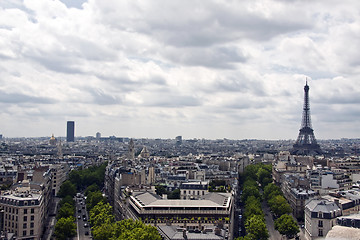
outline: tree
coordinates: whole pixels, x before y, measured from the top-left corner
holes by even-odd
[[[246,220],[245,224],[245,228],[247,232],[250,239],[257,240],[267,240],[269,235],[268,234],[268,233],[265,222],[263,217],[258,215],[255,215]]]
[[[60,203],[59,201],[59,206],[61,207],[66,203],[71,204],[69,205],[74,206],[75,204],[75,202],[73,198],[69,195],[68,195],[61,199]]]
[[[270,200],[272,196],[281,195],[282,195],[282,192],[280,188],[273,183],[269,183],[264,189],[264,193],[265,199]]]
[[[163,185],[156,185],[155,187],[155,191],[157,195],[162,196],[163,194],[167,194],[168,193],[166,189]]]
[[[134,239],[145,240],[149,239],[154,240],[161,240],[162,238],[159,234],[155,226],[147,225],[140,221],[135,221],[131,219],[127,219],[118,222],[117,221],[115,225],[114,238],[118,240],[132,240]]]
[[[108,240],[112,238],[114,234],[115,224],[116,223],[105,223],[99,226],[93,227],[92,228],[92,234],[94,238],[94,239],[99,240]]]
[[[168,195],[168,199],[180,199],[180,189],[175,189],[175,190],[169,193]]]
[[[247,198],[251,196],[255,196],[256,198],[261,199],[261,195],[258,188],[255,186],[248,186],[243,188],[243,192],[241,198],[242,201],[245,202],[246,202]]]
[[[280,215],[291,213],[291,208],[287,201],[283,196],[279,195],[277,195],[269,200],[268,202],[271,210],[274,214],[277,217],[282,216]]]
[[[62,184],[58,193],[58,196],[62,198],[66,197],[68,195],[72,197],[74,197],[76,193],[76,186],[73,184],[68,180],[66,181]]]
[[[66,203],[62,205],[60,209],[59,209],[57,214],[56,219],[65,218],[71,217],[74,216],[75,210],[74,206],[68,203]]]
[[[285,214],[276,220],[275,221],[275,229],[279,231],[280,234],[284,235],[288,238],[290,239],[295,237],[299,231],[298,225],[297,224],[291,216],[287,214]]]
[[[112,213],[112,208],[109,203],[105,203],[101,201],[97,204],[90,210],[89,219],[91,223],[94,228],[102,225],[103,224],[113,223],[115,219]]]
[[[262,210],[260,201],[254,196],[249,196],[245,204],[244,216],[245,220],[254,215],[259,215],[263,217],[263,210]]]
[[[94,192],[90,192],[87,197],[86,200],[86,205],[89,211],[96,205],[100,202],[106,203],[106,199],[99,190]]]
[[[257,178],[259,183],[261,184],[262,188],[263,188],[268,184],[270,179],[271,179],[271,172],[268,171],[264,168],[259,168],[257,172]]]
[[[69,217],[67,218],[60,218],[57,222],[55,226],[55,231],[56,239],[61,240],[65,240],[69,238],[74,237],[76,234],[76,224],[74,223],[75,219],[74,217]]]
[[[93,192],[100,191],[100,189],[98,185],[97,184],[93,184],[89,186],[88,186],[85,191],[85,195],[88,196],[90,192]]]
[[[74,170],[72,170],[69,174],[69,179],[71,182],[72,183],[78,188],[76,189],[80,189],[82,185],[82,178],[80,174],[80,171]]]
[[[234,240],[250,240],[252,239],[248,236],[242,236],[244,237],[239,237]]]

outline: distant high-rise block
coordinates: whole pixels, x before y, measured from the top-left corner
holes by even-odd
[[[74,121],[67,121],[67,142],[74,142],[74,135],[75,129],[75,125]]]
[[[96,139],[100,139],[101,138],[101,134],[102,133],[98,132],[96,134]]]
[[[178,146],[182,144],[182,136],[176,136],[175,140],[176,144],[177,146],[178,144]]]

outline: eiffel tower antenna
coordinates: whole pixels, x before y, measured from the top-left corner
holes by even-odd
[[[314,132],[312,128],[310,115],[309,92],[309,88],[307,78],[306,79],[306,83],[304,87],[304,102],[302,119],[301,128],[300,128],[298,137],[294,145],[293,144],[293,149],[291,150],[292,154],[303,155],[310,155],[321,154],[322,151],[321,151],[320,147],[315,138]]]

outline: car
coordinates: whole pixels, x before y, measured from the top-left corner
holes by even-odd
[[[85,206],[82,206],[82,209],[85,209]]]
[[[78,209],[78,213],[81,213],[81,209]]]
[[[81,219],[81,217],[82,216],[78,215],[78,219]]]
[[[85,223],[84,226],[86,229],[88,227],[88,223]]]
[[[87,231],[86,230],[85,235],[89,235],[89,232]]]
[[[86,221],[86,217],[85,218],[84,216],[83,221]]]

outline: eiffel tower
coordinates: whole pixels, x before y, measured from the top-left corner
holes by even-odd
[[[322,152],[319,145],[316,140],[314,134],[311,123],[310,115],[309,92],[309,87],[306,80],[306,84],[304,87],[304,103],[301,128],[299,131],[299,134],[297,139],[291,151],[292,154],[301,155],[312,155],[321,154]]]

